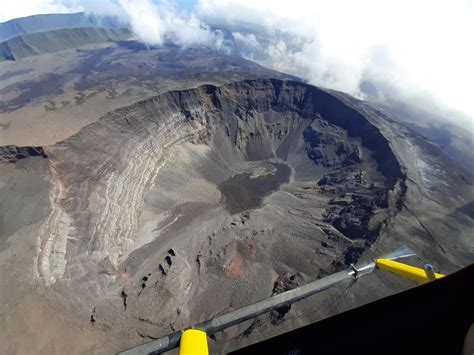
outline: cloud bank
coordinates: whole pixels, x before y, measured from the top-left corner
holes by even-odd
[[[290,67],[312,83],[356,94],[361,79],[371,80],[395,91],[400,99],[421,96],[430,97],[428,101],[462,111],[474,117],[474,101],[472,93],[474,78],[474,1],[430,1],[426,0],[410,1],[384,1],[370,0],[348,1],[341,0],[325,1],[231,0],[200,0],[196,8],[201,17],[225,18],[229,21],[235,20],[248,21],[261,24],[272,31],[286,31],[304,40],[299,48],[289,50],[287,41],[279,41],[270,45],[267,52],[275,59],[276,65],[285,68]]]
[[[149,0],[117,0],[134,31],[142,40],[150,44],[161,45],[168,40],[180,45],[187,46],[193,44],[197,44],[210,43],[217,40],[216,34],[211,31],[208,26],[198,19],[194,13],[179,12],[169,3],[163,3],[157,4]]]
[[[8,21],[15,18],[29,16],[38,14],[57,13],[65,13],[82,11],[83,9],[80,3],[75,1],[74,2],[53,0],[16,0],[12,1],[2,1],[0,11],[0,22]]]
[[[474,102],[472,91],[474,80],[474,0],[414,0],[358,0],[305,1],[301,0],[197,0],[193,5],[179,6],[175,2],[144,0],[60,0],[32,1],[18,0],[10,3],[3,9],[3,18],[28,15],[33,13],[81,11],[118,16],[129,22],[134,32],[145,42],[160,45],[169,40],[181,45],[205,44],[226,48],[223,33],[211,28],[207,23],[218,22],[235,23],[239,20],[264,27],[265,35],[234,30],[232,36],[235,46],[244,56],[279,70],[298,75],[314,84],[361,96],[360,83],[366,79],[375,85],[383,99],[384,93],[398,100],[426,105],[443,116],[450,116],[456,109],[457,116],[473,130]]]

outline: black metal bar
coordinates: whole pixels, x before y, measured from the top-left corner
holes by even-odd
[[[222,315],[198,324],[193,328],[202,330],[211,335],[217,332],[260,315],[298,301],[322,291],[342,282],[353,280],[357,277],[354,271],[350,270],[348,271],[342,271],[315,281],[309,283],[305,285],[273,296],[255,303]],[[175,348],[179,345],[181,330],[120,353],[122,355],[134,355],[159,354]]]

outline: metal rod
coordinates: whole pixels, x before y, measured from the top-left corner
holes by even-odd
[[[205,331],[209,336],[217,332],[257,316],[293,303],[327,289],[342,282],[354,280],[358,274],[352,270],[345,270],[309,283],[305,285],[273,296],[255,303],[211,319],[198,324],[193,328]],[[124,355],[132,355],[159,354],[168,351],[177,347],[181,336],[181,330],[149,342],[137,347],[118,353]]]
[[[372,262],[362,267],[356,268],[351,264],[351,269],[343,271],[337,273],[312,282],[308,284],[265,299],[255,303],[200,323],[192,328],[205,331],[209,335],[265,313],[288,305],[327,289],[337,284],[345,281],[354,280],[362,276],[372,273],[376,265],[376,262]],[[178,331],[136,347],[119,353],[123,355],[134,355],[159,354],[173,349],[177,347],[179,343],[182,331]],[[385,256],[384,259],[389,260],[395,260],[415,255],[414,251],[404,246]]]
[[[195,328],[206,331],[210,335],[227,328],[257,316],[293,303],[345,281],[353,280],[354,278],[350,271],[343,271],[312,282],[300,287],[278,294],[263,300],[198,324]]]

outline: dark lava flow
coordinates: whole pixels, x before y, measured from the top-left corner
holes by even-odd
[[[272,163],[276,170],[274,173],[252,177],[251,172],[246,172],[234,175],[220,184],[219,188],[223,196],[226,208],[232,214],[236,214],[251,209],[257,208],[261,206],[264,197],[278,189],[282,183],[288,183],[291,172],[291,169],[286,164],[280,163]]]

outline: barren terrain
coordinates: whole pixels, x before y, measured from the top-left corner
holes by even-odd
[[[168,92],[111,112],[54,145],[27,148],[3,147],[1,153],[2,248],[0,254],[2,285],[2,322],[20,328],[26,320],[17,308],[39,301],[51,318],[49,328],[63,321],[65,342],[70,329],[79,329],[85,340],[77,343],[80,351],[106,353],[123,349],[318,278],[406,244],[418,253],[416,263],[429,262],[448,273],[472,262],[472,178],[432,144],[351,97],[296,82],[260,78],[220,86],[206,85],[194,89]],[[228,332],[211,344],[213,348],[228,349],[330,315],[405,288],[412,284],[388,276],[382,279],[376,274],[358,282],[348,290],[336,289],[299,303],[284,312],[275,312]],[[11,349],[14,337],[0,342]],[[65,344],[57,339],[58,349]]]

